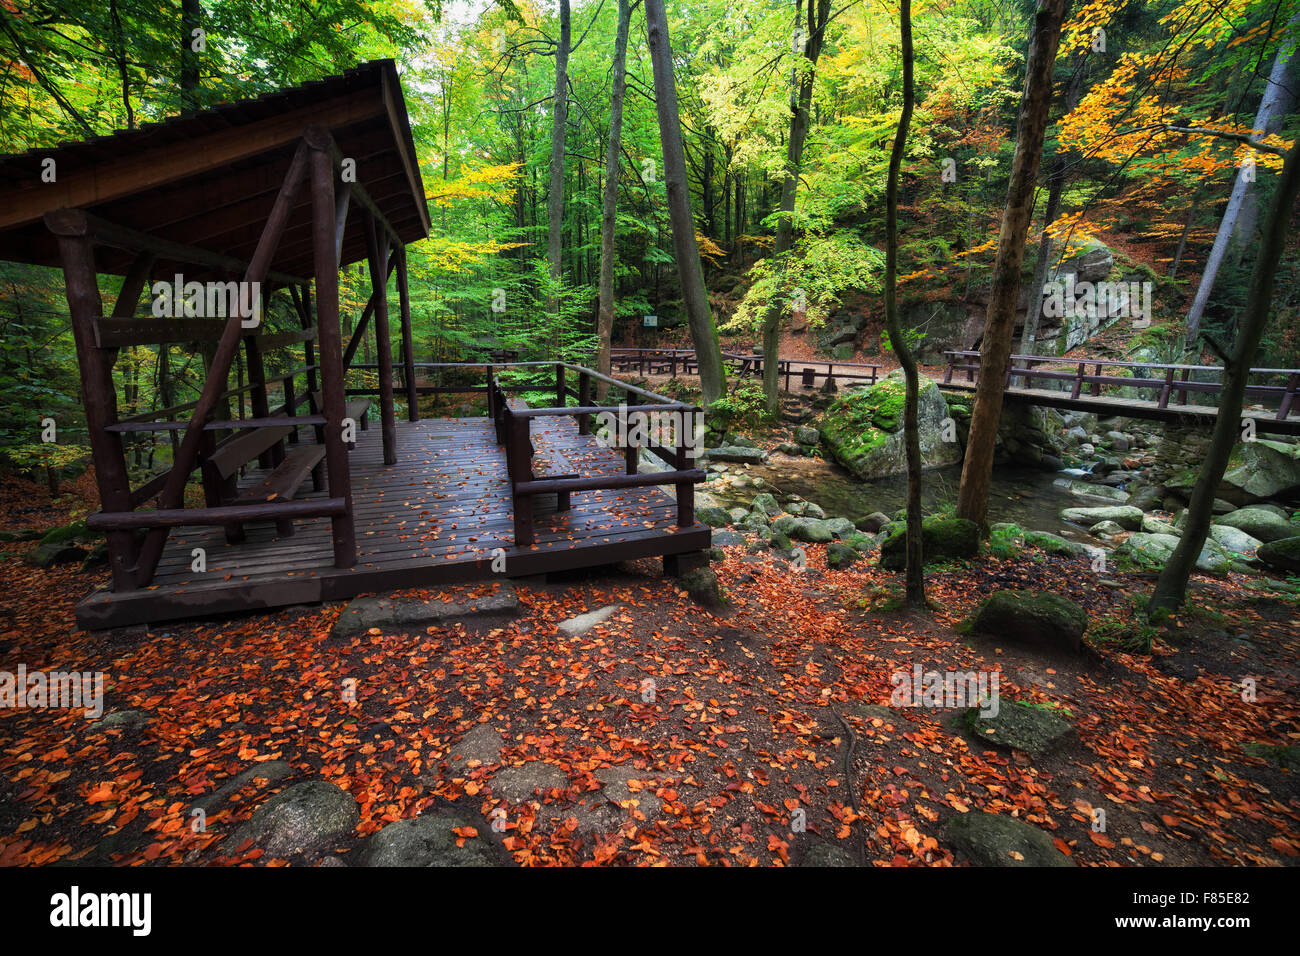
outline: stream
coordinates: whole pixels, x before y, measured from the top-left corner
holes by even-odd
[[[782,459],[778,462],[751,466],[728,464],[727,477],[763,478],[764,488],[736,487],[727,482],[710,481],[702,488],[728,506],[747,506],[758,491],[768,491],[778,496],[793,494],[819,505],[829,517],[844,517],[854,521],[875,511],[891,514],[906,505],[907,478],[903,477],[862,482],[834,463],[814,458]],[[1073,540],[1097,543],[1087,532],[1058,518],[1061,509],[1100,503],[1083,501],[1053,483],[1059,478],[1079,475],[1077,469],[1068,473],[1007,466],[994,469],[989,500],[989,522],[1013,522],[1027,529],[1048,532]],[[955,503],[961,475],[961,465],[924,472],[922,507],[926,515]]]

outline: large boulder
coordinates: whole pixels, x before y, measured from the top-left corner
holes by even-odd
[[[1265,542],[1275,541],[1296,535],[1296,527],[1272,510],[1261,506],[1250,506],[1233,511],[1214,520],[1213,524],[1237,529],[1256,539]]]
[[[453,816],[443,817],[427,814],[411,819],[400,820],[390,823],[367,839],[357,853],[358,865],[370,867],[488,867],[496,865],[495,852],[483,838],[462,838],[454,831],[466,832],[471,829],[481,833],[480,827],[474,827],[465,819]]]
[[[847,390],[825,411],[820,428],[823,442],[836,461],[860,478],[868,480],[907,474],[903,426],[905,384],[899,369],[872,386]],[[919,430],[923,468],[938,468],[958,463],[963,453],[950,420],[948,406],[936,383],[927,381],[922,383],[919,395]]]
[[[1282,498],[1300,493],[1300,445],[1262,439],[1238,443],[1233,450],[1219,489],[1221,497],[1238,504],[1246,504],[1272,498]]]
[[[808,517],[798,517],[786,515],[779,518],[773,523],[773,529],[784,533],[792,539],[809,543],[827,543],[833,540],[834,534],[825,520]]]
[[[1258,558],[1268,566],[1277,570],[1293,573],[1300,573],[1300,535],[1271,541],[1260,546],[1257,553]]]
[[[232,852],[246,840],[263,849],[267,859],[289,859],[305,856],[327,849],[353,831],[360,822],[360,815],[355,798],[348,792],[333,784],[322,781],[309,781],[292,786],[271,798],[254,812],[248,821],[235,830],[225,845]]]
[[[1209,537],[1226,550],[1233,553],[1251,556],[1255,554],[1263,542],[1242,530],[1231,526],[1219,524],[1212,524],[1209,529]]]
[[[1116,550],[1116,554],[1123,556],[1139,567],[1157,571],[1163,568],[1179,544],[1179,537],[1167,534],[1154,534],[1141,532],[1130,535]],[[1231,554],[1212,539],[1206,539],[1196,562],[1197,569],[1209,573],[1222,573],[1234,568],[1235,562]]]
[[[1128,493],[1118,488],[1067,478],[1059,478],[1052,483],[1074,497],[1086,499],[1110,501],[1120,505],[1126,503],[1129,497]]]
[[[1126,530],[1135,531],[1139,529],[1145,514],[1138,508],[1124,505],[1104,507],[1084,507],[1063,509],[1059,514],[1063,521],[1088,527],[1102,521],[1112,521]]]
[[[1013,702],[998,708],[996,714],[984,715],[978,707],[967,711],[972,734],[987,743],[1028,753],[1032,757],[1040,757],[1055,750],[1074,736],[1074,728],[1069,722],[1043,709],[1021,702]]]
[[[978,554],[980,539],[977,526],[968,520],[942,516],[933,516],[923,519],[922,549],[925,563],[972,557]],[[890,526],[881,546],[880,566],[889,570],[902,570],[906,565],[905,525],[900,523]]]
[[[1046,645],[1074,652],[1079,652],[1088,622],[1086,612],[1068,599],[1048,592],[1004,590],[993,593],[977,611],[972,622],[972,630],[999,638],[1030,645]]]
[[[1006,815],[977,811],[972,811],[952,818],[944,827],[944,837],[976,866],[1039,867],[1068,867],[1074,865],[1070,859],[1058,850],[1052,837],[1046,832],[1023,821]]]

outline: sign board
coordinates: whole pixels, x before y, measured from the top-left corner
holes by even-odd
[[[645,315],[643,318],[643,327],[658,327],[658,315]]]

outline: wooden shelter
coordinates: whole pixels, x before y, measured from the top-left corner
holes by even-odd
[[[411,325],[405,247],[429,234],[428,210],[396,67],[384,59],[318,82],[104,137],[0,159],[0,258],[63,269],[101,507],[86,523],[107,536],[113,587],[79,604],[78,621],[93,628],[342,597],[361,592],[487,575],[496,550],[582,550],[565,527],[571,491],[593,492],[589,520],[616,526],[603,490],[632,489],[650,501],[658,494],[627,454],[628,474],[610,474],[607,455],[581,472],[569,462],[595,450],[589,430],[591,370],[556,363],[558,406],[581,394],[580,408],[531,409],[506,395],[485,366],[490,418],[458,424],[419,421],[418,382]],[[197,344],[207,370],[198,400],[125,418],[118,416],[113,371],[121,347],[168,344]],[[707,547],[708,531],[695,523],[688,488],[701,479],[685,445],[660,451],[677,469],[654,480],[678,485],[675,522],[656,512],[638,544],[568,559],[568,567],[650,554],[675,555]],[[500,473],[476,500],[487,502],[504,487],[511,533],[488,521],[482,547],[460,554],[435,517],[449,496],[428,491],[467,469]],[[175,433],[173,466],[133,489],[123,448],[123,436],[149,431]],[[366,263],[373,291],[348,344],[341,340],[338,271],[358,261]],[[399,305],[401,387],[409,418],[399,436],[387,286],[395,271]],[[373,324],[378,388],[348,388],[344,378],[369,325]],[[142,315],[142,292],[152,291],[154,307],[189,303],[191,288],[201,293],[191,312],[227,293],[218,315]],[[412,530],[390,494],[410,498],[419,484],[415,515],[427,528],[422,549],[407,546]],[[292,301],[293,328],[272,330],[260,321],[277,291]],[[264,357],[271,349],[300,348],[303,356],[292,370],[268,377]],[[554,534],[534,527],[533,499],[552,494],[559,519]],[[106,313],[98,274],[122,275],[121,294]],[[688,407],[614,381],[634,400],[673,410]],[[202,478],[203,507],[186,506],[185,491],[196,471]],[[249,382],[232,390],[228,376],[241,348]],[[364,430],[373,394],[378,399],[379,435]],[[239,402],[239,417],[220,417],[231,397]],[[558,431],[550,413],[574,419]],[[510,573],[529,573],[528,560],[516,562]]]

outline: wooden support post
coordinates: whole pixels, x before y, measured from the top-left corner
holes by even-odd
[[[374,310],[377,358],[379,369],[379,385],[380,413],[384,463],[389,466],[397,464],[393,370],[387,296],[387,265],[392,265],[388,258],[388,236],[373,216],[366,214],[366,235],[372,285],[372,300],[375,304]]]
[[[1164,382],[1158,400],[1158,408],[1163,409],[1167,407],[1173,386],[1175,369],[1169,366],[1166,370]]]
[[[625,448],[625,469],[627,474],[632,475],[637,474],[638,470],[639,447],[629,440]],[[625,400],[627,423],[627,434],[632,434],[633,430],[631,421],[634,407],[639,404],[639,398],[635,393],[627,392]]]
[[[324,434],[329,496],[346,501],[346,513],[330,518],[335,567],[352,567],[356,560],[356,544],[348,453],[343,441],[342,424],[346,415],[341,336],[338,299],[338,258],[336,252],[334,185],[335,167],[330,153],[331,139],[326,131],[310,126],[303,137],[310,148],[311,188],[313,207],[313,244],[320,374],[323,394]]]
[[[126,512],[131,510],[129,476],[119,434],[106,431],[107,426],[116,423],[116,394],[109,361],[95,346],[94,325],[102,309],[102,301],[97,284],[92,245],[84,215],[80,210],[62,210],[45,215],[47,225],[57,238],[61,253],[68,305],[81,375],[82,395],[101,505],[105,511]],[[124,531],[107,533],[111,572],[116,591],[131,590],[138,586],[135,574],[136,551],[134,534]]]
[[[269,402],[266,384],[266,373],[260,347],[254,336],[249,335],[243,339],[248,371],[249,384],[253,386],[250,397],[254,417],[259,418],[269,417]],[[275,446],[259,455],[258,462],[263,469],[278,466],[283,460],[283,446],[277,442]],[[266,296],[261,303],[262,315],[266,314]]]
[[[1188,402],[1188,391],[1185,389],[1179,389],[1178,405],[1186,405]],[[1191,372],[1191,368],[1185,368],[1182,372],[1180,379],[1183,383],[1189,382]]]
[[[565,366],[558,361],[555,365],[556,399],[556,407],[566,407],[567,405]]]
[[[514,491],[518,484],[531,480],[531,462],[532,450],[530,438],[530,419],[516,415],[507,407],[502,412],[505,425],[505,443],[508,473],[512,488],[512,505],[516,547],[531,546],[535,541],[533,497],[529,494],[519,494]]]
[[[407,396],[408,412],[408,421],[413,422],[419,421],[418,395],[415,374],[413,347],[413,337],[407,269],[406,247],[402,245],[396,248],[396,264],[399,299],[399,311],[403,351],[403,378]]]
[[[356,324],[343,354],[343,366],[345,370],[350,368],[358,348],[361,344],[377,304],[376,296],[373,291]],[[394,268],[394,260],[390,257],[387,265],[388,275],[391,275]]]
[[[1288,418],[1295,403],[1297,392],[1300,387],[1300,372],[1293,371],[1289,376],[1285,392],[1281,400],[1276,419],[1283,422]]]
[[[591,377],[585,370],[578,374],[578,406],[588,408],[591,404]],[[578,431],[580,435],[589,435],[591,431],[591,416],[587,414],[578,415]]]
[[[1093,382],[1091,386],[1091,395],[1097,397],[1101,395],[1101,382]],[[1097,363],[1095,370],[1095,376],[1100,378],[1104,366],[1100,363]]]
[[[677,455],[676,468],[680,470],[690,470],[695,467],[694,440],[696,435],[686,433],[695,431],[695,411],[682,412],[682,426],[681,433],[674,436]],[[675,486],[677,510],[677,527],[682,528],[692,527],[695,523],[694,494],[694,481],[678,481]]]

